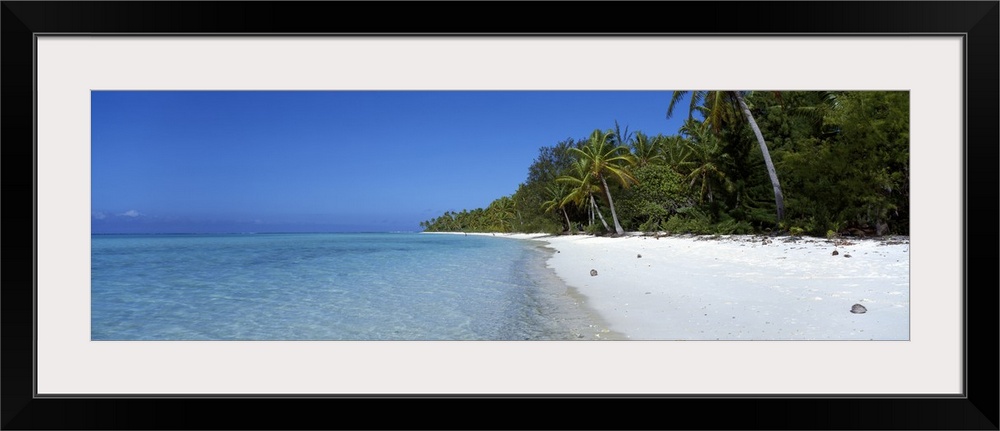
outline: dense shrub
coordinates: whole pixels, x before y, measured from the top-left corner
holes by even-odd
[[[690,204],[691,199],[682,176],[666,165],[647,165],[642,167],[635,168],[634,174],[639,183],[619,192],[619,197],[616,201],[616,208],[622,224],[632,229],[637,228],[643,231],[653,231],[655,226],[667,220],[671,215],[676,214],[678,208]]]

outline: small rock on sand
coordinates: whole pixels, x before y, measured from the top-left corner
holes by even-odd
[[[851,309],[851,313],[857,314],[861,314],[866,313],[867,309],[863,305],[859,304],[854,304]]]
[[[593,269],[590,271],[590,275],[593,276],[597,276],[598,274],[596,270],[594,269]]]
[[[840,253],[836,250],[835,249],[832,253],[833,256],[835,256],[839,254]]]

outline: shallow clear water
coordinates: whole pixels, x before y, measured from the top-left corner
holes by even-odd
[[[566,340],[580,338],[581,328],[589,326],[588,317],[571,307],[566,287],[543,264],[549,253],[535,242],[476,236],[399,233],[341,234],[125,235],[92,235],[92,340]]]

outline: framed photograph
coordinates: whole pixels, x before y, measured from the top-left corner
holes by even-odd
[[[396,28],[378,20],[386,6],[371,2],[345,5],[314,2],[14,2],[3,2],[3,137],[7,166],[7,269],[2,292],[4,429],[303,428],[319,421],[334,429],[448,427],[453,421],[396,415],[328,417],[330,411],[365,404],[406,408],[463,399],[494,428],[879,429],[998,429],[996,282],[996,245],[974,246],[996,236],[999,2],[675,2],[614,5],[622,21],[589,29],[595,16],[609,16],[607,4],[577,3],[567,15],[551,16],[513,4],[393,4],[394,14],[438,17]],[[592,258],[562,239],[548,239],[548,247],[483,251],[468,244],[508,244],[489,235],[544,242],[542,234],[516,233],[530,215],[516,211],[517,187],[538,149],[570,135],[580,155],[601,138],[635,142],[611,116],[590,137],[570,120],[623,114],[573,109],[574,103],[629,104],[654,115],[630,119],[634,132],[679,127],[691,101],[703,101],[701,125],[720,127],[708,108],[728,103],[754,126],[741,135],[770,170],[780,221],[783,205],[761,129],[795,128],[772,115],[753,120],[749,103],[786,103],[796,97],[868,109],[865,114],[826,115],[813,127],[846,136],[787,157],[807,139],[782,144],[783,164],[808,183],[810,170],[853,170],[828,153],[850,154],[853,163],[888,164],[880,188],[906,188],[904,203],[885,200],[870,224],[837,225],[819,211],[779,225],[782,237],[762,235],[727,245],[729,267],[658,278],[624,301],[621,287],[641,283],[629,277],[615,285],[615,267],[658,264],[657,249],[675,239],[646,234],[608,240],[661,243],[587,273],[578,261]],[[560,310],[560,325],[533,324],[557,301],[532,296],[513,311],[505,294],[536,282],[510,274],[549,272],[534,253],[548,253],[555,274],[607,309]],[[588,206],[582,197],[574,213],[551,211],[549,229],[577,229],[638,230],[637,199],[613,201],[606,183]],[[489,410],[514,401],[585,403],[627,401],[654,408],[630,418],[592,419],[590,409],[547,417],[530,424]],[[701,211],[739,186],[697,174],[713,166],[707,155],[702,166],[684,173],[692,198],[643,231],[669,230],[681,223],[666,216]],[[722,274],[726,281],[704,301],[672,302],[675,316],[705,302],[698,321],[667,316],[655,300],[663,281],[693,284]],[[460,250],[452,270],[494,279],[498,290],[476,289],[477,303],[435,286],[453,284],[431,263],[440,249]],[[768,296],[781,278],[824,279],[831,288],[795,291],[796,311]],[[823,202],[880,199],[858,184],[852,189],[814,187]],[[627,17],[658,17],[665,8],[712,19],[637,24]],[[443,17],[492,15],[518,28],[481,27]],[[494,138],[514,128],[531,144],[521,157],[507,157],[519,146]],[[766,264],[756,256],[737,269],[735,257],[775,241]],[[493,255],[532,254],[501,274]],[[787,254],[818,251],[824,258],[781,266]],[[524,167],[514,178],[469,182],[515,165]],[[468,320],[468,307],[481,314],[516,313],[520,319]],[[806,314],[841,310],[836,329]],[[348,285],[384,286],[375,296],[356,296]],[[690,151],[711,148],[689,125]],[[877,231],[881,247],[848,248]],[[382,244],[355,262],[357,241]],[[865,258],[886,260],[877,267],[843,267]],[[729,221],[733,232],[765,214]],[[585,287],[598,278],[615,292]],[[168,289],[154,289],[164,276],[177,282]],[[708,417],[688,413],[702,409],[728,412]],[[185,261],[180,274],[161,262]],[[415,232],[441,230],[463,235],[419,235]],[[465,201],[438,196],[484,194]],[[420,296],[390,290],[402,283]],[[18,211],[31,197],[32,212]],[[318,192],[310,184],[334,182]],[[699,252],[685,246],[692,263]]]

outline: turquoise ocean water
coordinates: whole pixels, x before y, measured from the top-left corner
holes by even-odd
[[[577,306],[566,286],[544,264],[550,252],[540,242],[478,236],[407,233],[338,233],[330,234],[136,235],[92,235],[91,335],[95,340],[574,340],[594,324],[593,317]]]

